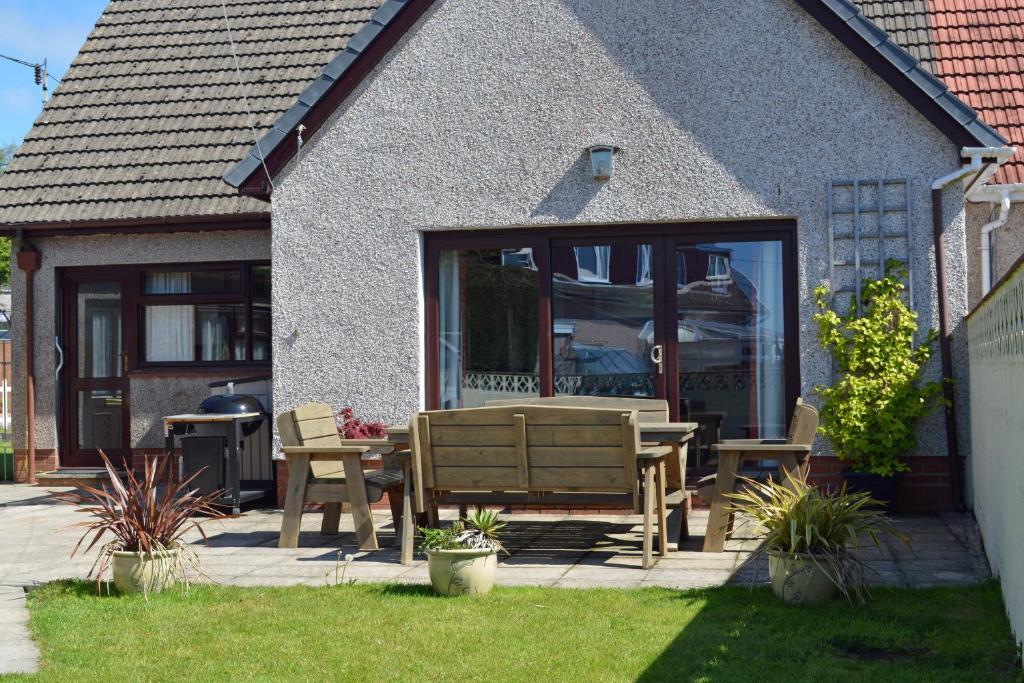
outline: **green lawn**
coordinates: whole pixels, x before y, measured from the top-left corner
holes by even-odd
[[[43,680],[422,680],[529,681],[533,680],[824,681],[1022,681],[997,585],[920,590],[876,591],[876,601],[859,609],[838,601],[822,608],[792,608],[781,605],[766,589],[731,588],[692,591],[501,588],[488,597],[447,599],[433,596],[426,586],[375,585],[279,589],[204,587],[152,597],[95,597],[93,584],[66,582],[41,587],[30,595],[31,624],[42,651]]]
[[[0,441],[0,481],[14,481],[14,461],[12,443],[9,441]]]

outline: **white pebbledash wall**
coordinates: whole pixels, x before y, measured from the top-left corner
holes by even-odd
[[[312,400],[352,406],[364,417],[404,422],[423,402],[421,237],[427,231],[612,223],[675,222],[787,217],[798,222],[801,371],[802,393],[830,379],[830,361],[817,346],[810,292],[828,273],[827,186],[829,179],[903,177],[911,182],[917,298],[923,327],[937,326],[929,194],[932,181],[960,166],[956,147],[803,10],[790,0],[643,0],[631,3],[537,0],[510,3],[442,0],[413,28],[278,179],[273,201],[275,410],[282,411]],[[966,312],[966,262],[963,197],[958,187],[946,194],[951,310],[956,328]],[[592,180],[584,149],[598,142],[621,146],[613,179],[601,185]],[[942,418],[937,414],[922,431],[921,453],[945,454]]]
[[[970,355],[970,392],[972,404],[972,457],[970,461],[969,482],[973,505],[993,574],[1000,578],[1004,599],[1018,643],[1024,636],[1024,545],[1021,541],[1020,524],[1024,517],[1024,370],[1024,262],[1019,262],[1017,267],[999,287],[973,311],[967,321]]]

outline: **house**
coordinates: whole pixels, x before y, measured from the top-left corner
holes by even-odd
[[[374,417],[400,421],[419,406],[470,406],[495,395],[592,392],[666,397],[677,417],[685,412],[720,426],[722,437],[780,436],[794,400],[831,378],[830,360],[816,345],[810,291],[827,280],[846,295],[890,258],[901,258],[911,271],[913,304],[924,327],[941,328],[944,342],[931,376],[954,376],[965,387],[962,319],[969,305],[965,189],[985,184],[1014,153],[1004,138],[848,1],[789,1],[691,2],[592,3],[578,2],[478,3],[390,2],[365,36],[389,51],[365,76],[349,79],[364,57],[343,52],[267,136],[225,178],[244,195],[271,199],[273,236],[275,311],[274,402],[281,409],[312,399],[351,404]],[[954,407],[925,426],[903,500],[922,505],[948,504],[962,494],[960,458],[967,453],[965,391],[959,389]],[[813,467],[820,478],[834,477],[839,466],[822,445]],[[707,303],[695,309],[689,298],[701,294]]]
[[[857,0],[866,16],[891,33],[893,39],[921,61],[921,65],[946,83],[953,92],[976,111],[1014,146],[1024,146],[1024,30],[1024,5],[1018,0],[970,0],[963,2],[948,0],[881,2],[870,0]],[[1024,252],[1024,160],[1019,156],[1006,162],[988,183],[973,189],[968,195],[967,219],[969,267],[969,299],[972,308],[1009,270]]]
[[[0,186],[0,225],[21,238],[15,296],[32,311],[32,325],[17,324],[15,343],[36,381],[34,444],[21,437],[16,446],[68,465],[93,463],[97,447],[143,452],[158,445],[158,416],[194,407],[212,380],[272,368],[275,413],[314,399],[354,407],[362,416],[402,422],[418,407],[468,406],[492,397],[585,392],[666,397],[674,412],[714,426],[722,436],[781,436],[796,398],[831,378],[831,361],[817,346],[809,292],[823,279],[850,293],[889,258],[902,258],[912,273],[912,299],[923,324],[949,333],[930,376],[965,376],[961,322],[969,306],[965,188],[985,184],[1013,154],[1005,138],[846,0],[763,0],[602,3],[561,0],[480,3],[463,0],[389,0],[364,10],[365,2],[234,3],[235,47],[244,66],[238,79],[221,15],[205,3],[180,0],[149,5],[112,3]],[[905,503],[946,506],[961,494],[960,460],[968,450],[966,392],[959,390],[955,408],[927,423],[903,493]],[[836,476],[839,465],[822,444],[813,469],[822,480]],[[54,338],[66,357],[55,382]]]
[[[19,480],[29,477],[27,452],[34,452],[38,471],[99,466],[98,450],[122,457],[162,451],[160,416],[194,411],[216,381],[269,375],[271,367],[271,255],[270,206],[260,199],[239,196],[220,177],[254,143],[253,130],[266,131],[328,63],[372,17],[382,2],[347,0],[284,0],[229,3],[230,37],[221,4],[191,0],[111,1],[0,182],[0,232],[16,239],[13,271],[15,369],[15,439]],[[29,392],[34,392],[33,411],[26,410]]]

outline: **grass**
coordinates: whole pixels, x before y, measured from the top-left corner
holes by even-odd
[[[14,481],[14,460],[12,443],[9,441],[0,441],[0,481]]]
[[[859,609],[838,601],[820,608],[794,608],[781,605],[768,590],[733,587],[693,591],[592,589],[498,588],[489,597],[442,599],[421,586],[359,584],[333,587],[244,588],[205,586],[153,596],[96,597],[95,584],[69,581],[44,585],[30,594],[31,627],[42,651],[42,673],[27,680],[393,680],[493,680],[868,681],[1023,681],[997,585],[876,592],[876,600]]]

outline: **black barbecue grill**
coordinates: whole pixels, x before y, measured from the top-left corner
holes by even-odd
[[[173,454],[176,438],[180,441],[181,451],[179,473],[182,478],[197,475],[192,485],[204,494],[223,489],[222,504],[229,505],[237,515],[242,504],[262,498],[275,489],[273,464],[271,460],[270,431],[270,417],[258,397],[234,392],[235,381],[211,384],[212,389],[226,387],[224,393],[214,394],[203,400],[195,413],[164,417],[165,451]],[[249,384],[270,378],[250,378],[236,382]]]

